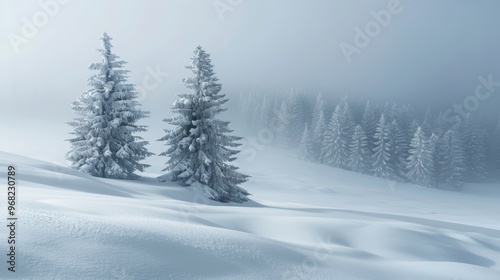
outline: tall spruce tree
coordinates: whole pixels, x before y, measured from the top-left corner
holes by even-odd
[[[368,147],[367,139],[365,134],[360,125],[357,125],[355,128],[350,145],[350,153],[348,163],[348,168],[349,170],[361,173],[368,173],[370,166],[371,161],[370,160],[370,153]]]
[[[432,164],[431,185],[435,187],[437,187],[437,186],[439,182],[440,172],[439,170],[441,166],[440,164],[439,155],[440,143],[441,139],[437,134],[437,133],[432,132],[428,140],[429,150],[429,151],[432,156],[432,160],[433,160]]]
[[[236,155],[239,151],[233,149],[241,145],[236,142],[242,138],[228,135],[233,131],[228,128],[229,122],[220,120],[214,117],[225,110],[222,105],[228,101],[221,92],[221,85],[215,75],[209,54],[198,46],[193,53],[190,66],[185,67],[192,72],[193,76],[183,80],[183,83],[191,92],[178,95],[179,99],[172,105],[171,109],[175,116],[164,121],[175,127],[171,130],[166,129],[166,135],[159,141],[165,141],[169,148],[160,155],[169,157],[165,170],[169,172],[160,177],[160,181],[173,181],[185,186],[195,185],[200,186],[209,199],[224,202],[243,202],[248,200],[249,193],[238,185],[248,180],[248,176],[237,172],[238,167],[228,164],[236,159]]]
[[[415,118],[415,113],[413,110],[413,108],[408,105],[404,105],[398,114],[398,122],[400,126],[400,133],[404,136],[399,139],[402,148],[403,146],[403,157],[406,159],[409,155],[410,144],[417,126],[416,122],[414,122]]]
[[[376,132],[377,124],[377,115],[374,108],[369,101],[367,101],[365,107],[364,113],[363,114],[361,123],[363,130],[365,133],[367,137],[368,147],[372,152],[375,146],[375,141],[374,136]]]
[[[385,116],[382,114],[378,124],[377,125],[376,132],[374,136],[375,143],[372,162],[373,168],[373,172],[375,176],[387,179],[395,179],[395,176],[391,160],[392,147],[390,146],[391,142],[389,131],[389,124],[386,123]]]
[[[340,135],[341,137],[343,142],[346,143],[345,147],[346,151],[345,154],[348,155],[349,145],[352,139],[352,136],[356,126],[352,112],[348,102],[346,98],[341,106],[340,121],[340,130],[341,128]],[[347,165],[342,167],[347,168]]]
[[[439,151],[439,178],[440,176],[439,187],[443,189],[448,189],[459,190],[463,187],[466,163],[465,162],[464,146],[460,134],[454,129],[450,129],[443,136]]]
[[[411,143],[410,155],[407,161],[407,176],[410,182],[417,185],[430,187],[434,187],[434,177],[433,179],[434,171],[434,161],[433,156],[429,142],[423,131],[421,127],[418,127],[413,139]]]
[[[314,107],[312,113],[312,118],[311,122],[312,128],[316,127],[317,123],[321,121],[320,120],[321,114],[324,114],[325,108],[325,103],[323,99],[321,92],[316,98]]]
[[[324,142],[322,152],[322,156],[324,163],[334,167],[345,168],[347,166],[349,143],[345,141],[341,134],[342,133],[341,122],[341,113],[342,111],[340,105],[337,106],[332,116],[325,133]]]
[[[149,113],[138,109],[139,104],[136,99],[138,95],[134,85],[127,83],[129,71],[123,69],[126,62],[119,60],[119,57],[111,52],[111,38],[105,33],[101,36],[102,48],[98,50],[102,58],[102,62],[90,64],[89,69],[97,72],[88,81],[90,89],[81,96],[78,100],[73,103],[73,109],[78,117],[68,124],[74,128],[74,138],[68,140],[71,144],[71,148],[66,157],[71,163],[73,168],[97,177],[125,179],[132,179],[138,177],[133,171],[141,171],[150,166],[139,162],[152,154],[145,149],[148,142],[142,140],[136,133],[146,131],[146,126],[138,125],[137,121],[147,117]]]
[[[319,118],[314,127],[314,129],[312,133],[313,141],[313,148],[315,161],[319,163],[323,163],[324,161],[322,151],[322,147],[324,140],[325,133],[327,129],[327,126],[325,118],[324,112],[320,112]]]
[[[395,177],[399,180],[403,180],[405,177],[405,141],[405,135],[396,119],[392,119],[394,120],[389,125],[388,123],[389,131],[390,145],[392,150],[391,157],[391,166],[394,172]]]

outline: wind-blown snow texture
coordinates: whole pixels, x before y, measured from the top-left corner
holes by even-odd
[[[500,198],[499,186],[466,185],[463,192],[450,192],[401,184],[300,160],[280,150],[266,149],[252,163],[240,162],[241,169],[254,178],[243,186],[253,194],[251,202],[224,204],[207,200],[199,189],[157,182],[155,173],[135,181],[95,178],[77,171],[40,161],[1,152],[0,170],[6,170],[6,164],[16,164],[18,173],[18,264],[15,278],[2,260],[0,279],[297,279],[371,279],[500,280]],[[7,236],[6,227],[1,227],[0,236]],[[1,211],[4,222],[7,211]],[[6,238],[1,247],[5,253]],[[0,205],[5,205],[5,195]]]

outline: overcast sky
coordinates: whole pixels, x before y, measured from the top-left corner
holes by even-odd
[[[0,0],[0,124],[2,128],[1,150],[57,161],[63,154],[70,129],[64,124],[72,118],[70,103],[87,90],[87,80],[93,73],[86,68],[90,63],[100,61],[95,49],[100,48],[99,38],[104,30],[113,38],[114,52],[127,62],[131,81],[140,87],[153,70],[159,72],[156,84],[144,97],[143,108],[152,111],[152,118],[146,122],[157,131],[151,136],[161,136],[162,118],[169,114],[168,108],[176,95],[184,90],[179,81],[189,73],[184,68],[197,44],[201,45],[211,54],[215,70],[223,85],[223,90],[230,96],[243,90],[256,89],[268,92],[284,92],[293,87],[311,94],[362,96],[370,99],[395,101],[444,110],[472,95],[479,82],[478,77],[492,75],[493,80],[500,80],[500,16],[500,1],[490,0],[473,1],[459,0],[424,1],[366,0],[217,0],[124,1],[42,0]],[[481,110],[497,108],[500,103],[500,89],[481,105]],[[356,43],[357,29],[370,31],[372,36],[361,45]],[[380,15],[390,13],[390,20],[375,25],[373,11]],[[51,139],[51,145],[42,148],[36,144],[37,138]],[[340,46],[356,48],[355,52],[347,56]],[[52,3],[44,7],[39,3]]]

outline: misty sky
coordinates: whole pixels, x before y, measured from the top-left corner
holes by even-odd
[[[100,59],[95,49],[100,48],[99,36],[105,31],[113,38],[114,52],[127,62],[131,83],[141,86],[151,70],[158,69],[169,77],[160,76],[155,87],[148,91],[143,101],[143,108],[152,112],[151,119],[145,121],[154,131],[147,135],[154,141],[162,135],[162,119],[170,114],[168,109],[176,94],[185,91],[179,81],[189,73],[184,68],[197,44],[201,45],[211,54],[216,73],[223,84],[224,93],[231,97],[242,91],[257,90],[280,93],[296,88],[308,94],[322,93],[327,96],[361,96],[378,101],[393,101],[444,110],[472,95],[479,82],[478,77],[492,75],[493,80],[500,80],[500,1],[491,0],[471,1],[462,0],[422,1],[400,0],[398,11],[368,44],[352,55],[349,64],[340,47],[342,42],[355,46],[356,26],[363,30],[373,19],[372,11],[387,10],[390,0],[292,0],[241,0],[101,1],[68,0],[61,4],[29,38],[23,35],[27,24],[33,23],[35,15],[46,13],[39,3],[58,3],[50,0],[0,0],[0,124],[2,128],[1,150],[61,162],[67,145],[63,141],[71,130],[65,123],[73,117],[70,104],[88,89],[87,80],[93,73],[87,69],[87,65]],[[497,110],[500,100],[500,89],[480,105],[482,110]],[[214,3],[238,3],[222,14],[214,8]],[[49,139],[49,145],[36,144],[40,138]],[[12,42],[13,34],[26,40]],[[158,143],[152,151],[158,153]]]

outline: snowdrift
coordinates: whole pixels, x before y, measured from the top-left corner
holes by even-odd
[[[206,200],[199,190],[156,181],[157,174],[145,174],[137,181],[98,179],[58,165],[1,152],[0,174],[4,183],[7,165],[14,164],[18,171],[18,194],[17,273],[9,272],[3,260],[0,270],[0,279],[341,279],[372,279],[393,280],[408,279],[475,280],[500,279],[500,188],[496,185],[470,185],[461,193],[427,189],[388,181],[298,160],[281,150],[266,149],[251,162],[240,162],[243,172],[252,176],[251,181],[243,185],[252,195],[252,202],[223,204]],[[5,261],[7,238],[0,242]],[[2,207],[6,208],[6,192],[0,198]],[[7,236],[7,227],[1,227],[0,236]],[[7,217],[6,209],[0,212],[5,222]]]

